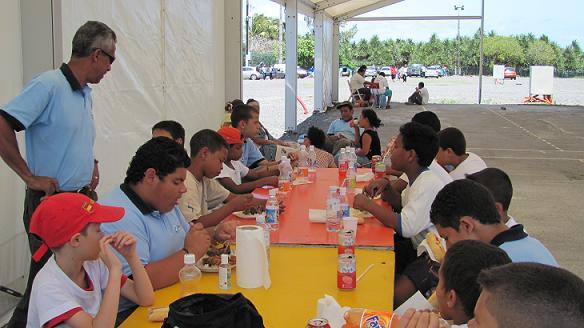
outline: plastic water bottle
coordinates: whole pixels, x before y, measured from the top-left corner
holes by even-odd
[[[279,166],[280,176],[279,174],[278,186],[280,192],[285,198],[291,190],[291,180],[292,168],[289,160],[286,156],[282,156]]]
[[[269,197],[266,203],[265,214],[266,215],[265,220],[270,229],[275,231],[279,229],[279,203],[277,199],[277,189],[270,189],[269,193]]]
[[[337,194],[337,186],[329,186],[329,194],[327,199],[326,218],[326,230],[329,232],[338,232],[340,229],[340,224],[341,222],[339,218],[339,213],[340,207],[339,200]]]
[[[346,177],[347,172],[348,164],[346,153],[346,149],[345,148],[341,148],[340,153],[338,160],[338,164],[339,180],[343,181]]]
[[[261,214],[256,217],[256,224],[261,227],[262,227],[263,231],[263,238],[267,256],[268,260],[268,264],[269,263],[270,253],[270,229],[269,225],[266,224],[266,218],[265,214]]]
[[[316,155],[316,151],[314,145],[311,145],[308,152],[308,162],[309,166],[308,171],[308,177],[310,182],[315,182],[316,180],[317,159]]]
[[[201,271],[197,268],[196,263],[196,259],[195,254],[184,254],[184,266],[179,272],[179,277],[181,285],[181,298],[198,292],[199,283],[201,278]]]
[[[222,254],[221,257],[221,263],[219,267],[218,273],[219,279],[219,288],[224,290],[228,290],[231,289],[231,268],[229,264],[229,255],[227,254]]]
[[[345,187],[341,187],[340,189],[339,187],[339,200],[340,206],[339,215],[340,217],[339,219],[342,223],[342,218],[345,217],[350,217],[350,207],[347,198],[347,190]]]
[[[306,146],[305,145],[301,145],[300,150],[298,154],[298,165],[300,173],[299,176],[302,178],[307,178],[308,176],[308,158],[309,154],[306,150]]]

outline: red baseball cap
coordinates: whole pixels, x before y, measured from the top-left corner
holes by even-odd
[[[59,247],[68,242],[73,235],[80,232],[90,223],[101,223],[117,221],[123,217],[125,212],[124,208],[100,205],[93,200],[86,196],[78,193],[61,193],[49,197],[43,200],[33,213],[30,224],[30,233],[34,234],[43,240],[43,244],[33,255],[33,259],[38,262],[49,248]]]
[[[240,130],[237,129],[233,127],[222,127],[217,131],[226,141],[229,145],[238,144],[243,144],[243,142]]]

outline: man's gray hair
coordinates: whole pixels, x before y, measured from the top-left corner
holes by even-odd
[[[75,34],[72,43],[72,57],[86,57],[93,51],[96,49],[103,49],[110,52],[117,40],[116,35],[114,31],[104,23],[96,21],[88,21],[78,29]]]

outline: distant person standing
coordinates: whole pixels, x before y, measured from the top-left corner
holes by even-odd
[[[407,80],[407,65],[403,66],[402,66],[399,71],[399,75],[403,82],[405,83]]]
[[[93,119],[91,89],[89,83],[98,84],[110,69],[115,59],[116,45],[116,35],[107,25],[96,21],[88,21],[78,29],[73,38],[71,60],[66,64],[62,64],[60,68],[43,73],[31,80],[20,93],[0,110],[0,155],[7,164],[27,184],[23,220],[27,234],[31,216],[43,197],[62,192],[71,192],[80,193],[96,198],[94,191],[99,181],[98,161],[94,157],[93,149],[96,133]],[[48,251],[39,262],[31,261],[26,293],[15,309],[8,327],[22,327],[26,325],[28,306],[32,284],[35,276],[51,256],[52,252]],[[16,132],[26,130],[26,163],[20,152],[16,138]],[[42,244],[41,240],[29,234],[29,244],[32,255]]]

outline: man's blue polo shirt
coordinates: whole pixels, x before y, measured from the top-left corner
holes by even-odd
[[[355,129],[349,125],[351,121],[345,121],[342,119],[337,119],[332,122],[329,126],[327,133],[329,135],[335,135],[339,133],[349,140],[354,140],[355,136]],[[360,132],[364,131],[360,128]]]
[[[497,235],[491,242],[491,244],[497,246],[505,251],[513,262],[534,262],[559,267],[558,263],[549,250],[538,240],[529,236],[524,230],[523,225],[518,224]]]
[[[126,210],[123,218],[115,222],[101,224],[101,230],[106,234],[111,234],[117,231],[125,231],[133,235],[136,239],[136,251],[143,265],[163,259],[181,250],[184,246],[184,240],[189,227],[177,206],[167,213],[161,213],[148,205],[125,183],[114,189],[99,201],[105,205],[122,207]],[[129,265],[122,256],[116,253],[123,266],[123,272],[127,277],[132,275]],[[133,305],[127,300],[120,302],[120,311],[127,309]]]
[[[25,129],[26,151],[26,161],[33,175],[53,177],[59,181],[59,190],[68,191],[76,190],[88,185],[91,181],[94,164],[93,148],[95,139],[95,130],[92,109],[91,87],[81,86],[67,65],[63,64],[60,69],[45,72],[29,81],[21,93],[4,106],[0,113],[8,122],[14,130],[19,131]]]
[[[240,160],[245,166],[250,167],[255,163],[259,161],[264,159],[264,157],[259,150],[251,138],[246,138],[244,143],[242,156]]]

